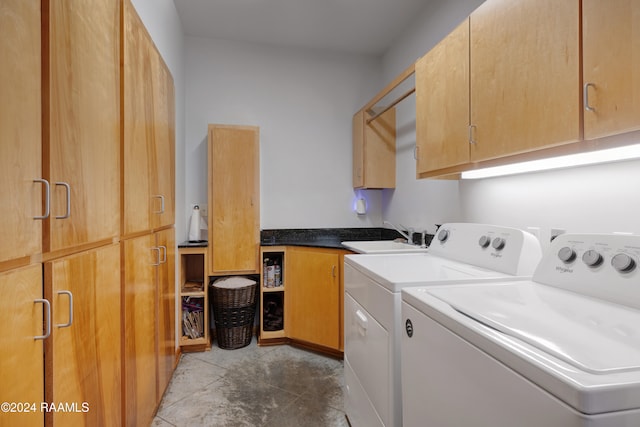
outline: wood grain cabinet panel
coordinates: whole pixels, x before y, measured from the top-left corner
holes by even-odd
[[[77,410],[70,412],[52,412],[47,414],[53,426],[119,426],[121,421],[121,330],[120,245],[110,245],[96,250],[86,251],[45,264],[45,294],[51,302],[52,318],[52,328],[51,339],[47,340],[45,356],[47,373],[46,402],[64,402],[77,403]],[[83,401],[88,406],[82,407]]]
[[[287,288],[285,294],[285,320],[286,334],[290,338],[336,350],[342,350],[342,305],[343,297],[340,277],[341,273],[341,251],[311,248],[288,247],[286,264]]]
[[[33,218],[43,215],[42,196],[45,192],[44,184],[32,182],[42,177],[41,78],[41,25],[40,0],[3,0],[0,15],[0,91],[2,98],[0,105],[0,191],[0,237],[0,263],[42,252],[42,221]]]
[[[415,67],[416,97],[416,122],[417,174],[468,163],[470,154],[469,139],[469,20],[467,19],[423,57],[418,60]]]
[[[45,172],[51,184],[51,216],[45,226],[48,231],[45,235],[45,250],[53,251],[116,237],[120,230],[120,2],[116,0],[93,2],[82,0],[49,0],[48,5],[48,71],[45,81],[49,89],[44,107],[46,120],[45,133]]]
[[[259,164],[259,128],[250,126],[209,125],[209,138],[208,142],[209,158],[209,258],[210,262],[209,275],[236,273],[258,273],[260,213]]]
[[[601,137],[640,129],[640,0],[616,0],[604,2],[596,0],[582,0],[583,26],[582,34],[583,42],[583,81],[586,98],[584,102],[584,135],[586,139]]]
[[[363,110],[355,114],[352,121],[353,143],[353,188],[395,188],[396,168],[396,108],[392,108],[367,124],[367,119],[371,117],[369,113]]]
[[[176,328],[175,309],[176,298],[175,293],[175,259],[176,255],[175,230],[171,228],[156,233],[156,245],[161,251],[161,263],[157,266],[158,312],[157,320],[158,336],[158,401],[160,401],[173,373],[176,363],[176,343],[175,332]]]
[[[471,122],[472,130],[471,161],[482,161],[578,141],[581,137],[580,126],[580,62],[579,53],[580,33],[579,1],[535,0],[488,0],[470,15]]]
[[[44,425],[44,415],[40,410],[40,402],[44,402],[44,381],[43,340],[33,339],[44,334],[43,319],[43,304],[35,301],[42,299],[42,265],[38,264],[0,274],[0,291],[2,295],[0,300],[0,376],[3,385],[0,389],[0,402],[35,402],[37,411],[30,412],[0,412],[0,427],[24,426],[35,427]]]
[[[123,85],[123,120],[124,132],[123,149],[124,203],[123,234],[128,235],[168,226],[174,223],[175,175],[174,155],[175,149],[175,115],[173,79],[144,26],[129,0],[124,2]]]

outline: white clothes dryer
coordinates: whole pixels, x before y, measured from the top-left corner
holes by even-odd
[[[401,290],[405,287],[461,284],[473,282],[509,280],[530,278],[541,256],[540,242],[532,235],[519,229],[479,224],[450,223],[441,226],[427,253],[413,254],[366,254],[345,256],[344,340],[345,398],[345,411],[352,427],[402,427],[400,359],[400,338],[405,326],[400,322]]]
[[[553,241],[531,280],[510,283],[478,284],[453,288],[413,288],[402,291],[402,318],[408,326],[402,338],[403,419],[406,427],[428,426],[475,427],[623,427],[640,426],[640,252],[640,235],[561,235]]]

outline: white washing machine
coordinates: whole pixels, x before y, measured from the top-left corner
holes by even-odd
[[[425,426],[478,427],[623,427],[640,426],[640,256],[640,236],[608,235],[562,235],[555,239],[530,281],[509,283],[481,284],[457,287],[417,288],[402,291],[402,317],[411,326],[402,338],[403,415],[405,427]]]
[[[366,254],[345,256],[344,340],[345,410],[352,427],[402,427],[400,359],[400,336],[405,327],[401,322],[401,289],[411,286],[458,284],[481,281],[514,280],[515,277],[530,278],[541,256],[540,244],[534,236],[520,230],[489,225],[452,223],[441,226],[427,253],[415,254]]]

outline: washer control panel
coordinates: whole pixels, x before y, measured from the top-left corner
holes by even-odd
[[[574,291],[617,303],[640,308],[640,269],[637,265],[640,261],[640,235],[601,234],[564,234],[557,237],[552,243],[550,249],[544,256],[532,279],[537,282]]]
[[[536,237],[525,231],[514,228],[483,224],[467,223],[446,223],[441,226],[429,248],[429,253],[477,266],[509,274],[521,276],[531,276],[542,255],[540,245]]]

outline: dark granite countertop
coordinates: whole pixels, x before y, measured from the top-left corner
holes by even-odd
[[[178,243],[178,248],[190,248],[194,247],[198,248],[207,247],[208,245],[208,241],[206,240],[203,240],[199,241],[185,241],[179,244]]]
[[[261,246],[303,246],[338,249],[345,249],[340,242],[345,241],[361,241],[384,240],[391,240],[402,237],[397,231],[390,229],[379,227],[381,228],[325,228],[303,229],[273,229],[261,230]]]

